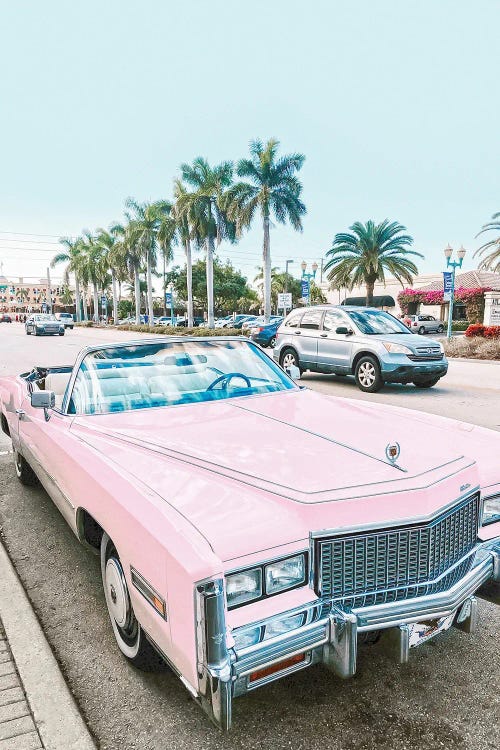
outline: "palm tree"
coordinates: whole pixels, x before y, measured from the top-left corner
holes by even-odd
[[[149,320],[153,321],[153,296],[152,275],[157,263],[157,252],[160,246],[159,242],[163,235],[164,241],[166,236],[161,234],[161,230],[169,216],[171,207],[170,203],[162,200],[151,203],[139,203],[129,197],[126,202],[126,209],[133,211],[128,228],[132,244],[139,249],[146,264],[148,315]],[[165,251],[165,245],[161,248]]]
[[[81,304],[79,270],[82,258],[82,237],[74,239],[66,237],[61,237],[59,243],[65,246],[66,250],[57,254],[51,261],[51,267],[53,268],[60,263],[68,263],[64,273],[64,282],[69,285],[69,274],[72,273],[75,279],[75,295],[76,315],[77,321],[81,321],[82,312],[81,311]]]
[[[484,225],[481,230],[476,236],[477,237],[485,232],[494,231],[499,232],[498,236],[485,243],[474,253],[474,257],[483,255],[485,251],[492,250],[486,257],[482,259],[479,268],[485,270],[490,270],[493,272],[500,272],[500,212],[497,212],[492,215],[492,220]]]
[[[271,274],[270,229],[272,215],[280,223],[285,224],[287,219],[296,231],[302,231],[301,217],[306,213],[306,208],[301,199],[302,186],[296,174],[301,168],[305,159],[305,155],[295,154],[277,157],[279,141],[271,138],[264,146],[260,140],[252,141],[250,145],[251,158],[239,160],[236,170],[238,177],[246,178],[249,182],[239,182],[229,190],[226,204],[229,217],[235,221],[238,237],[244,229],[250,227],[256,211],[260,211],[263,227],[264,308],[265,320],[268,321],[271,313]]]
[[[413,237],[402,233],[406,231],[405,227],[396,222],[391,223],[387,219],[379,224],[369,221],[364,224],[357,222],[350,227],[350,232],[336,234],[331,248],[326,254],[329,259],[325,265],[329,280],[338,288],[345,287],[349,289],[364,284],[366,288],[366,306],[372,306],[374,285],[377,280],[384,283],[386,270],[400,282],[404,281],[411,284],[414,275],[418,274],[417,266],[408,256],[424,257],[419,253],[408,248],[413,242]]]
[[[235,225],[228,219],[224,209],[225,193],[232,183],[233,166],[231,162],[224,162],[212,168],[205,159],[199,157],[194,160],[192,165],[186,164],[181,165],[182,178],[195,192],[177,194],[176,214],[184,218],[190,228],[190,236],[198,246],[205,245],[206,253],[206,273],[208,320],[208,328],[214,328],[213,260],[215,248],[224,239],[235,242]]]
[[[93,318],[95,322],[99,322],[99,301],[99,289],[104,287],[103,281],[106,269],[103,260],[103,251],[101,246],[97,243],[96,238],[89,230],[83,230],[83,261],[81,271],[88,282],[92,284],[93,304]]]
[[[187,307],[188,327],[192,327],[194,323],[193,296],[192,273],[192,260],[191,229],[189,223],[189,207],[192,200],[189,196],[188,190],[181,180],[177,178],[174,182],[174,196],[175,202],[173,207],[172,214],[176,222],[176,233],[180,242],[184,249],[186,257],[186,263]],[[187,209],[183,211],[183,206]]]
[[[117,282],[125,281],[128,277],[126,262],[126,252],[124,244],[121,240],[122,232],[122,227],[119,225],[112,225],[109,231],[101,228],[97,229],[96,242],[102,253],[102,260],[106,271],[109,270],[111,277],[113,304],[113,318],[116,322],[118,318],[118,297]],[[101,280],[105,283],[105,277]]]
[[[70,306],[74,304],[73,296],[71,290],[68,288],[70,287],[66,287],[61,295],[60,299],[63,305],[68,306]]]

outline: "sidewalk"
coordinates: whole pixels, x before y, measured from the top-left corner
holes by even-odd
[[[21,584],[4,548],[0,541],[0,750],[97,750],[83,720]]]

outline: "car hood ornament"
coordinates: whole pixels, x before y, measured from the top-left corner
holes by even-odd
[[[400,446],[398,442],[393,442],[387,444],[385,451],[386,456],[389,461],[393,464],[395,464],[399,457],[401,451]]]

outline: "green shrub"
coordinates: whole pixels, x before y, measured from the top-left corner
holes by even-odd
[[[151,326],[144,324],[139,325],[132,324],[128,325],[121,325],[117,327],[107,326],[107,328],[114,328],[118,330],[134,331],[142,333],[149,333],[157,335],[170,336],[187,336],[200,337],[223,336],[240,336],[245,335],[241,329],[210,329],[202,327],[187,328],[183,327],[157,326]]]

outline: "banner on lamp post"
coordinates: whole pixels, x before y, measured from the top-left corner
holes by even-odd
[[[309,300],[310,287],[310,283],[308,279],[302,279],[301,282],[301,289],[302,299],[306,302],[310,301]]]
[[[452,272],[445,271],[443,274],[443,287],[444,289],[443,300],[448,302],[451,300],[452,292]]]

